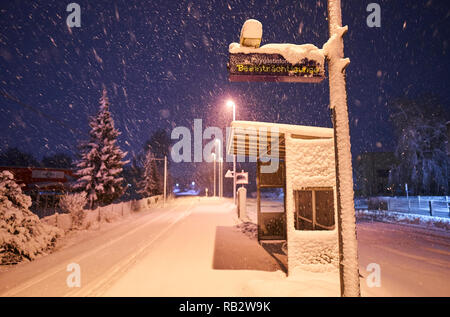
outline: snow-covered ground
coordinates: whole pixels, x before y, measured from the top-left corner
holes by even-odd
[[[230,199],[183,197],[172,200],[169,204],[138,213],[114,223],[103,223],[96,230],[82,231],[67,237],[64,245],[54,253],[31,262],[0,269],[0,296],[339,296],[339,281],[337,272],[303,274],[294,278],[287,277],[274,257],[248,235],[242,233],[237,224],[234,207]],[[384,223],[358,222],[358,238],[362,296],[450,296],[450,237],[449,233]],[[381,268],[381,288],[369,288],[364,279],[370,274],[365,270],[369,263],[378,263]],[[66,283],[69,273],[66,266],[71,263],[79,263],[81,271],[81,288],[69,288]],[[252,199],[248,203],[251,211]]]
[[[200,191],[199,190],[195,190],[191,189],[192,190],[182,191],[184,192],[179,191],[175,193],[178,196],[195,196],[199,195]]]
[[[364,277],[360,281],[362,296],[450,296],[450,232],[443,230],[443,226],[436,226],[447,219],[432,217],[415,216],[420,218],[431,218],[420,221],[412,221],[406,222],[402,219],[394,218],[405,223],[401,224],[389,223],[394,217],[394,214],[389,217],[377,217],[384,222],[370,221],[357,221],[357,227],[360,274]],[[368,287],[366,280],[370,273],[366,267],[372,262],[380,265],[381,287]],[[283,210],[283,199],[261,199],[261,210],[274,212]],[[256,223],[256,199],[248,199],[247,214],[250,222]],[[413,215],[399,215],[410,219]],[[434,220],[434,225],[430,224],[430,219]],[[251,228],[247,224],[246,228]]]

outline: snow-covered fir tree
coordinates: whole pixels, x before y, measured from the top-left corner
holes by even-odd
[[[138,192],[142,195],[146,197],[160,194],[160,179],[154,155],[149,148],[146,153],[145,158],[143,164],[143,172],[142,179],[139,183],[139,190]]]
[[[44,253],[55,246],[56,240],[64,233],[59,229],[40,222],[39,218],[29,210],[31,204],[31,198],[23,193],[21,187],[14,179],[14,175],[8,171],[0,172],[0,264],[8,264],[17,263],[25,259],[32,260],[38,255]]]
[[[76,174],[79,178],[74,188],[86,192],[88,203],[91,208],[97,205],[104,205],[109,204],[122,195],[124,191],[123,180],[121,176],[123,166],[130,161],[123,161],[127,153],[122,151],[116,143],[120,132],[114,127],[114,123],[109,108],[109,103],[105,88],[103,94],[100,100],[100,108],[97,116],[91,118],[90,123],[91,128],[89,141],[83,144],[81,148],[81,159],[77,164],[77,170]]]

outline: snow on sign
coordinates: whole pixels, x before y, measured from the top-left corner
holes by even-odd
[[[316,83],[320,82],[325,78],[324,71],[325,58],[322,50],[311,44],[296,45],[294,44],[269,44],[259,47],[262,35],[262,26],[260,22],[252,19],[246,21],[242,27],[241,34],[240,43],[231,43],[229,47],[229,62],[227,66],[229,73],[229,80],[233,82],[246,81],[279,82],[305,82]]]
[[[248,184],[248,172],[242,172],[240,173],[236,173],[236,184]]]

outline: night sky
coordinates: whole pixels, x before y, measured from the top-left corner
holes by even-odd
[[[154,131],[161,128],[169,130],[176,126],[192,126],[194,118],[204,118],[204,125],[224,128],[231,119],[231,113],[224,104],[230,97],[237,103],[237,119],[331,127],[327,79],[319,84],[279,83],[229,83],[227,77],[228,44],[239,41],[240,28],[246,19],[255,18],[263,23],[263,43],[312,43],[321,48],[328,38],[325,0],[291,1],[174,1],[97,1],[76,0],[81,7],[81,27],[69,29],[66,25],[66,7],[71,1],[50,1],[0,0],[0,89],[16,97],[22,102],[61,122],[57,123],[0,95],[0,150],[10,147],[18,147],[23,151],[32,153],[39,159],[46,155],[62,152],[75,156],[77,142],[87,138],[88,118],[96,113],[103,85],[107,88],[116,125],[122,133],[118,144],[132,156],[138,153]],[[365,151],[388,151],[393,149],[395,142],[388,116],[387,101],[402,96],[414,97],[426,92],[437,94],[448,110],[450,99],[449,48],[450,30],[448,1],[426,0],[403,1],[399,0],[384,1],[343,0],[343,23],[350,27],[345,38],[345,56],[352,60],[347,70],[347,86],[353,156]],[[366,24],[366,5],[375,1],[381,5],[381,28],[369,28]]]

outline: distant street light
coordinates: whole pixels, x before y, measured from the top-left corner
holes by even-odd
[[[223,165],[222,148],[221,141],[218,137],[215,142],[216,142],[218,150],[219,170],[218,176],[219,178],[219,188],[218,192],[219,197],[223,197]]]
[[[216,197],[216,154],[214,153],[212,153],[213,161],[213,176],[214,174],[213,179],[213,196]]]
[[[236,156],[237,155],[233,154],[233,196],[234,202],[236,205]],[[236,119],[236,104],[231,100],[230,99],[227,103],[227,104],[228,107],[232,107],[233,111],[233,121],[237,120]]]
[[[219,195],[222,199],[223,195],[223,159],[221,156],[219,159],[219,173],[220,177],[219,186],[220,186],[219,191]]]

